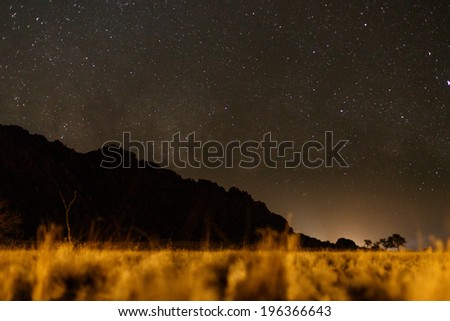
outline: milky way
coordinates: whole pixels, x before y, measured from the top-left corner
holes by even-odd
[[[211,179],[226,187],[235,185],[267,204],[270,209],[287,217],[297,231],[334,241],[341,236],[352,238],[361,244],[364,238],[376,239],[400,232],[414,246],[418,235],[450,238],[450,64],[450,3],[436,0],[433,5],[422,1],[410,1],[399,4],[379,1],[290,1],[169,1],[42,1],[0,2],[0,123],[18,125],[82,152],[98,148],[106,141],[120,138],[123,131],[130,131],[135,139],[156,141],[169,138],[177,132],[188,134],[195,131],[200,140],[213,139],[220,141],[259,139],[269,131],[276,140],[292,140],[299,144],[309,139],[323,137],[325,131],[333,131],[336,137],[350,140],[345,152],[350,168],[290,169],[271,169],[261,166],[255,169],[185,169],[176,171],[186,177]]]

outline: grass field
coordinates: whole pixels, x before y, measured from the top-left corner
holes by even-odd
[[[178,251],[174,250],[150,251],[100,249],[62,245],[43,246],[35,250],[11,250],[5,249],[0,251],[0,300],[212,300],[450,300],[450,253],[445,251],[433,252],[312,252],[271,250],[209,251]]]

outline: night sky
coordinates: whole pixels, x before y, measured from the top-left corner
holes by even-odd
[[[184,177],[207,178],[227,187],[234,185],[267,204],[269,209],[286,217],[296,231],[334,242],[339,237],[350,237],[360,244],[367,238],[374,240],[396,233],[406,237],[409,247],[416,247],[421,237],[450,238],[450,5],[448,1],[404,1],[400,2],[362,1],[148,1],[5,1],[0,2],[0,123],[19,125],[34,133],[44,134],[49,140],[58,140],[80,152],[96,149],[108,140],[120,140],[123,131],[130,131],[135,139],[160,141],[180,132],[186,135],[194,131],[199,140],[214,139],[225,143],[231,140],[261,140],[264,133],[271,132],[273,140],[294,140],[298,146],[310,138],[321,140],[327,130],[333,131],[336,139],[346,139],[350,141],[342,153],[350,168],[289,169],[260,167],[253,169],[176,169]]]

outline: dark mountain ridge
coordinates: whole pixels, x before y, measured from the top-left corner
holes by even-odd
[[[104,157],[101,149],[83,154],[75,152],[58,141],[50,142],[42,135],[32,135],[21,127],[0,125],[0,212],[4,218],[19,216],[21,221],[17,228],[4,229],[3,237],[17,240],[34,240],[39,226],[52,223],[66,227],[64,200],[68,204],[73,198],[76,191],[76,198],[69,213],[70,230],[74,238],[81,241],[129,241],[146,242],[152,240],[177,244],[197,245],[206,241],[226,247],[237,247],[254,244],[260,240],[260,230],[267,229],[294,234],[284,217],[270,212],[264,203],[253,200],[249,194],[234,187],[227,191],[215,183],[205,180],[184,179],[171,170],[154,168],[148,165],[143,168],[134,155],[115,146],[108,147],[125,154],[132,159],[130,168],[103,169],[99,166]],[[336,248],[337,245],[300,234],[301,246],[315,248]]]

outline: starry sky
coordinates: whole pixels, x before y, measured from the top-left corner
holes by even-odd
[[[349,237],[362,245],[364,239],[377,240],[395,233],[405,236],[410,247],[417,247],[432,236],[447,239],[450,235],[450,6],[449,1],[319,1],[315,0],[293,1],[163,1],[4,1],[0,1],[0,123],[19,125],[34,133],[44,134],[49,140],[58,140],[81,153],[96,149],[108,140],[120,140],[123,131],[130,131],[134,139],[159,141],[168,139],[177,132],[187,134],[194,131],[199,140],[214,139],[225,143],[232,140],[260,140],[265,132],[272,132],[272,139],[293,141],[299,146],[308,139],[321,139],[327,130],[333,131],[336,138],[350,140],[343,153],[350,168],[291,169],[259,167],[255,169],[176,169],[184,177],[211,179],[227,188],[234,185],[266,203],[269,209],[286,217],[296,231],[334,242],[339,237]]]

